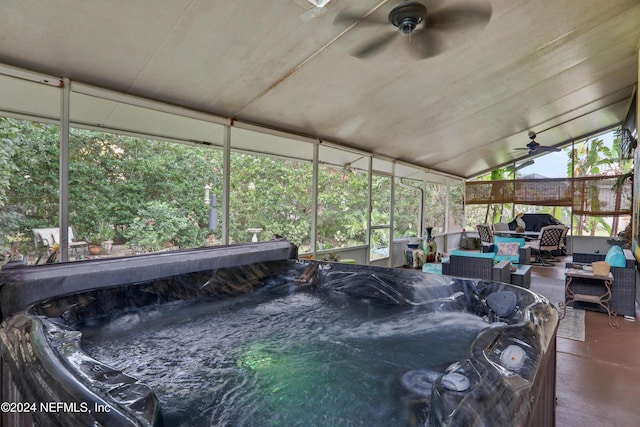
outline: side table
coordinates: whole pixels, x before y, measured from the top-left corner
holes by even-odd
[[[531,265],[518,265],[516,271],[511,271],[510,275],[511,279],[511,284],[517,285],[521,287],[529,289],[531,284]]]
[[[584,269],[584,266],[578,265],[574,265],[567,268],[565,272],[565,279],[566,283],[565,292],[565,302],[560,304],[563,310],[561,316],[562,319],[566,312],[566,306],[573,302],[583,302],[596,304],[604,308],[608,314],[609,320],[610,327],[619,327],[618,323],[612,320],[616,316],[616,312],[611,310],[609,303],[611,299],[611,287],[615,279],[610,271],[607,275],[595,275],[593,271]],[[602,292],[594,291],[596,294],[575,293],[571,287],[571,283],[574,278],[578,278],[589,279],[594,282],[593,286],[601,288]]]

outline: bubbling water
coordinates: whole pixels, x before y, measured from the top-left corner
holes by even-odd
[[[280,425],[329,426],[341,425],[384,426],[409,424],[412,417],[412,405],[418,400],[427,408],[431,385],[448,365],[464,357],[473,340],[488,323],[477,316],[462,312],[429,312],[418,307],[392,306],[365,300],[347,310],[315,292],[282,293],[282,289],[272,288],[225,300],[182,301],[124,314],[105,324],[86,325],[83,331],[83,347],[93,357],[151,386],[160,400],[166,426],[225,425],[261,426]]]

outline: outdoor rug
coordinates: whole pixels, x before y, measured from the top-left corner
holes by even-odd
[[[568,307],[564,318],[560,320],[557,336],[563,338],[579,341],[585,341],[585,311],[581,309],[575,309]]]

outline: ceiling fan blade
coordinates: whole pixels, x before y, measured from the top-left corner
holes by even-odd
[[[437,31],[433,31],[422,26],[419,30],[415,30],[412,34],[408,35],[409,41],[409,47],[412,54],[418,59],[424,59],[436,56],[444,50],[443,44]]]
[[[399,32],[393,32],[389,33],[384,33],[383,35],[379,36],[356,51],[351,54],[358,58],[363,59],[368,58],[374,55],[386,46],[395,39]]]
[[[538,146],[537,151],[542,151],[557,152],[561,151],[561,149],[556,147]]]
[[[349,26],[357,23],[361,25],[388,25],[389,23],[386,17],[382,18],[375,16],[365,16],[367,15],[351,12],[342,12],[334,18],[333,24],[343,24]]]
[[[479,29],[485,26],[490,20],[492,13],[492,9],[489,3],[485,5],[469,6],[456,5],[444,7],[427,16],[427,27],[444,31],[451,31]]]

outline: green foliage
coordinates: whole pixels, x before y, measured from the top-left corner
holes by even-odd
[[[157,201],[150,201],[142,207],[133,221],[126,230],[125,235],[129,240],[130,246],[138,246],[147,252],[157,251],[173,245],[179,245],[187,246],[194,243],[194,240],[198,238],[198,226],[177,208],[172,206],[165,202]]]
[[[202,245],[209,233],[220,236],[222,215],[217,230],[209,230],[209,207],[204,201],[204,185],[212,185],[211,194],[218,197],[218,210],[222,213],[222,155],[221,150],[80,129],[70,129],[69,222],[76,230],[78,235],[141,246],[148,250],[162,249],[170,240],[182,247]],[[261,239],[270,239],[273,234],[281,235],[298,245],[302,253],[310,248],[312,215],[311,162],[291,160],[232,152],[231,161],[229,236],[232,243],[249,241],[253,235],[246,229],[263,228]],[[32,228],[58,226],[59,127],[0,117],[0,134],[3,144],[0,154],[0,215],[3,219],[0,231],[3,235],[20,232],[30,237]],[[318,248],[328,249],[365,244],[368,206],[368,175],[364,171],[322,165],[319,170]],[[409,232],[418,234],[419,191],[396,187],[395,226],[399,237]],[[377,176],[373,181],[377,199],[372,208],[374,223],[389,226],[390,204],[390,178]],[[434,213],[428,222],[433,225],[437,216],[443,214],[444,186],[428,190],[438,194],[429,198]]]
[[[46,226],[53,226],[57,223],[58,211],[58,184],[59,180],[58,153],[59,128],[55,126],[4,118],[0,118],[0,132],[3,136],[3,143],[12,144],[10,160],[12,165],[3,169],[10,172],[0,183],[0,194],[4,194],[5,202],[1,209],[4,214],[12,213],[24,219],[20,231],[26,235],[31,235],[31,228]]]
[[[98,230],[98,235],[99,239],[101,242],[113,240],[115,236],[115,231],[113,227],[106,221],[104,220],[100,222]]]
[[[567,167],[569,175],[574,177],[603,175],[607,173],[622,174],[630,171],[630,162],[621,162],[621,140],[618,133],[611,147],[606,146],[602,139],[596,138],[576,144],[574,148],[568,152],[569,159]],[[575,223],[573,232],[578,235],[587,234],[594,236],[597,230],[603,230],[607,235],[611,235],[614,230],[604,217],[589,217],[581,215]],[[596,208],[600,203],[598,186],[593,186],[587,193],[590,197],[589,203]]]
[[[612,149],[606,146],[601,138],[595,138],[578,144],[568,152],[569,160],[567,167],[568,176],[572,177],[589,176],[599,176],[603,171],[615,165],[615,161]]]
[[[419,224],[419,202],[421,195],[419,190],[420,184],[415,181],[408,181],[409,187],[401,184],[400,180],[396,180],[395,187],[394,221],[394,236],[401,237],[418,236],[420,233],[421,224]]]
[[[282,235],[303,249],[311,247],[311,176],[312,166],[308,163],[232,152],[231,160],[230,231],[230,242],[245,242],[250,240],[253,235],[246,230],[252,228],[263,228],[262,239],[270,239],[273,234]]]
[[[9,191],[11,182],[11,177],[19,171],[17,167],[12,160],[18,144],[19,132],[19,128],[8,122],[7,126],[0,127],[0,207],[6,203],[7,199],[7,192]]]
[[[319,167],[318,194],[318,249],[325,250],[365,244],[366,239],[367,189],[368,181],[367,174],[357,170],[345,170],[327,166]]]

